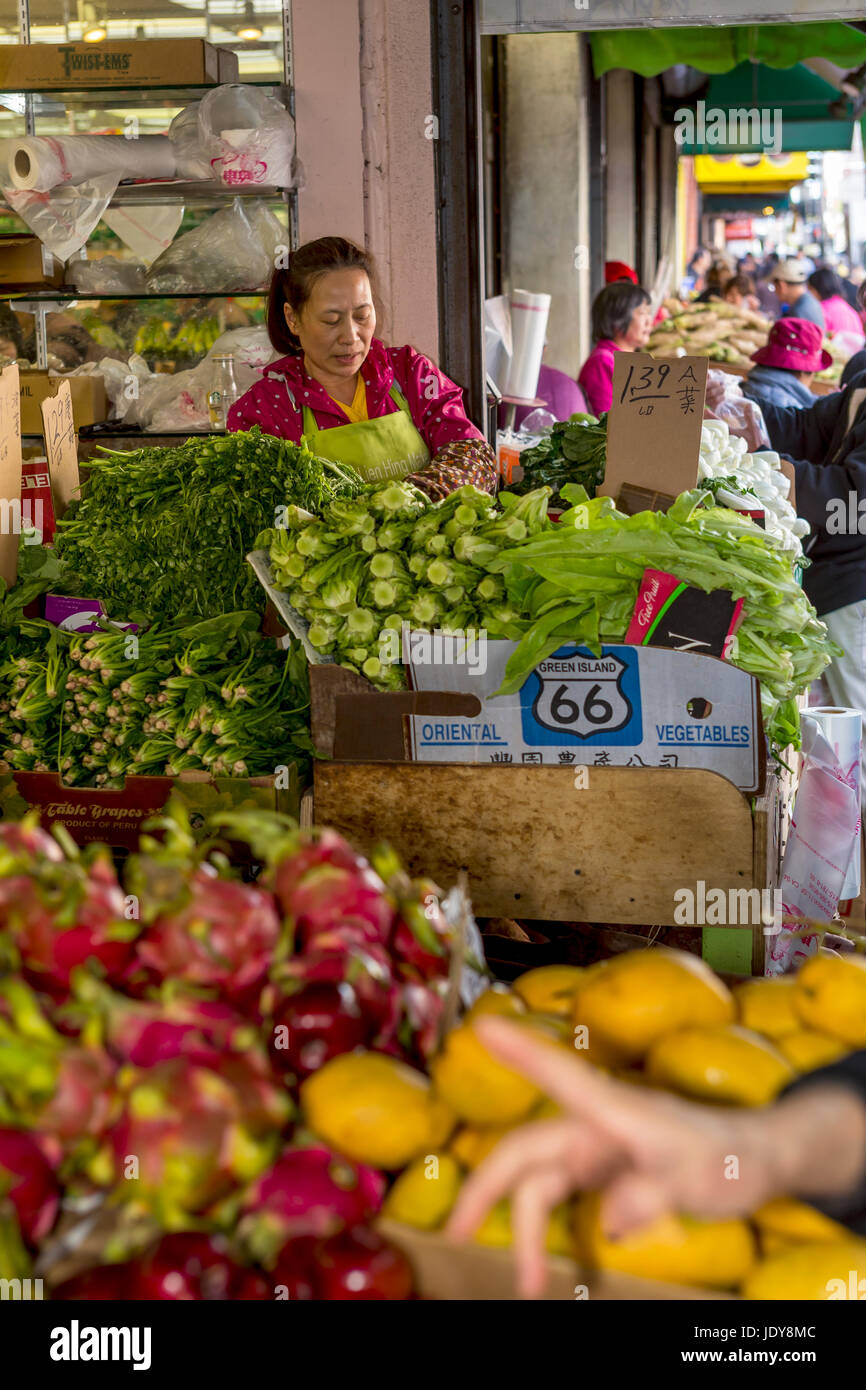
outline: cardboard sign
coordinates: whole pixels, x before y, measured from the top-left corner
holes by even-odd
[[[48,397],[40,404],[44,427],[44,436],[56,516],[62,518],[79,486],[78,460],[71,391],[68,381],[62,381],[56,395]]]
[[[711,657],[659,648],[624,645],[603,646],[600,658],[587,649],[566,644],[536,667],[516,694],[494,698],[515,643],[489,639],[483,648],[484,666],[457,648],[450,659],[412,661],[411,677],[413,688],[476,694],[480,711],[472,716],[415,714],[407,717],[412,759],[417,761],[635,767],[703,768],[720,773],[745,793],[756,793],[762,788],[765,772],[765,744],[761,719],[758,681],[738,668]]]
[[[618,499],[623,488],[640,490],[632,499],[629,510],[636,511],[652,506],[654,493],[663,503],[696,485],[704,408],[708,359],[700,357],[657,359],[645,353],[616,352],[613,379],[613,403],[608,417],[606,474],[598,493]]]
[[[15,584],[17,577],[17,565],[21,519],[22,457],[20,418],[19,373],[17,364],[13,363],[0,373],[0,510],[0,574],[10,588]]]

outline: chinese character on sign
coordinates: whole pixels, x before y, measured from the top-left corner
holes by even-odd
[[[576,756],[573,752],[566,750],[561,750],[558,756],[558,761],[561,763],[574,763]]]
[[[670,753],[662,756],[660,762],[660,766],[669,767],[678,767],[678,756],[674,753]]]
[[[542,763],[542,757],[540,753],[536,752],[524,752],[522,755],[522,763]]]
[[[491,762],[500,763],[512,763],[513,759],[512,755],[508,753],[495,753],[491,755]]]
[[[680,409],[684,415],[693,414],[695,409],[696,387],[689,385],[679,389],[677,394],[680,396]]]
[[[605,751],[595,753],[594,766],[607,766],[611,765],[611,761],[609,753]]]
[[[634,767],[640,766],[641,767],[645,767],[646,765],[637,754],[633,754],[631,758],[628,761],[627,766]]]

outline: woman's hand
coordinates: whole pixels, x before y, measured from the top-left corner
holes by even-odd
[[[469,1237],[498,1199],[511,1195],[514,1245],[521,1291],[528,1297],[540,1293],[545,1279],[544,1235],[550,1210],[577,1190],[603,1190],[601,1217],[606,1234],[615,1240],[673,1210],[703,1218],[746,1216],[774,1195],[797,1189],[801,1168],[813,1164],[815,1106],[826,1102],[825,1091],[794,1096],[770,1110],[744,1111],[700,1105],[609,1078],[554,1045],[539,1041],[503,1019],[480,1018],[474,1027],[492,1055],[534,1081],[563,1111],[562,1118],[526,1124],[505,1137],[482,1165],[467,1179],[449,1222],[448,1233],[459,1239]],[[842,1107],[846,1138],[851,1130],[852,1153],[866,1154],[866,1110],[855,1097],[828,1086],[832,1104]],[[848,1182],[856,1182],[856,1169],[850,1169]],[[839,1178],[837,1159],[829,1160]]]

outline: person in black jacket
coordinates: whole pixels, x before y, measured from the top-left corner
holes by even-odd
[[[491,1016],[478,1018],[475,1028],[485,1047],[500,1061],[528,1078],[559,1107],[562,1116],[529,1123],[510,1132],[465,1182],[447,1228],[454,1239],[468,1239],[495,1203],[510,1194],[521,1292],[531,1297],[541,1292],[545,1279],[544,1239],[549,1213],[576,1190],[602,1190],[602,1222],[609,1239],[621,1238],[671,1211],[706,1219],[745,1217],[776,1196],[797,1197],[866,1237],[866,1051],[857,1052],[835,1064],[799,1078],[773,1105],[752,1110],[703,1105],[606,1077],[562,1048],[535,1038],[519,1025]],[[731,1173],[730,1157],[737,1158],[737,1173]]]
[[[833,704],[866,712],[866,372],[854,377],[845,390],[820,398],[809,408],[785,407],[762,401],[761,406],[772,448],[794,461],[797,512],[810,523],[812,533],[803,546],[810,564],[804,575],[804,589],[844,655],[834,660],[824,674]],[[866,718],[865,714],[861,790],[866,800]]]

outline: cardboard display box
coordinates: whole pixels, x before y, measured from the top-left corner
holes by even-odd
[[[32,91],[68,90],[77,88],[150,87],[181,85],[215,85],[238,81],[239,68],[237,54],[198,39],[145,40],[104,41],[97,45],[82,42],[57,45],[44,43],[0,46],[0,89],[7,91],[27,90]]]
[[[57,288],[64,283],[64,267],[35,235],[14,234],[0,236],[0,286],[7,291],[31,289]]]
[[[381,1233],[404,1253],[412,1265],[419,1294],[428,1299],[448,1301],[516,1301],[521,1296],[516,1292],[514,1259],[511,1249],[493,1248],[470,1243],[457,1245],[441,1233],[418,1230],[383,1217],[377,1224]],[[730,1300],[737,1296],[721,1292],[642,1279],[614,1272],[583,1271],[563,1256],[547,1256],[548,1282],[542,1297],[545,1301],[581,1300],[598,1301],[705,1301]]]
[[[62,376],[41,370],[22,370],[20,374],[20,413],[22,434],[40,435],[44,434],[41,406],[46,399],[56,395],[62,381],[67,381],[71,392],[74,424],[76,430],[83,426],[106,420],[108,413],[109,405],[103,378],[97,375],[89,376]]]
[[[213,778],[205,772],[184,772],[175,778],[164,776],[128,776],[123,790],[63,786],[57,773],[14,772],[0,764],[0,819],[20,819],[28,810],[37,809],[44,827],[62,823],[77,844],[104,843],[115,849],[136,849],[143,824],[163,810],[171,794],[179,797],[187,809],[193,830],[201,830],[207,817],[219,811],[246,809],[276,810],[298,818],[301,797],[295,764],[291,764],[288,789],[275,790],[273,778]]]

